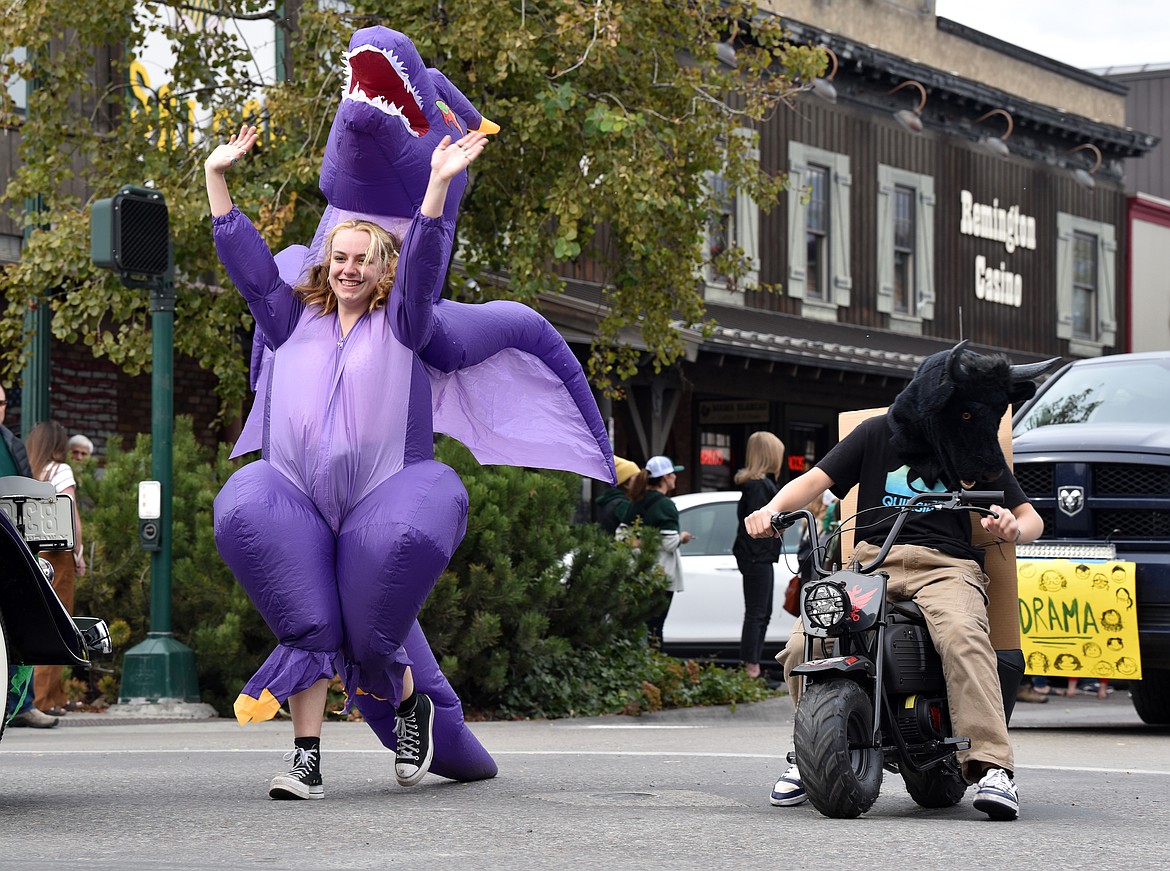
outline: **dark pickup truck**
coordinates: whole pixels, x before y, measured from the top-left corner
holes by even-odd
[[[1136,604],[1143,680],[1129,683],[1135,709],[1145,723],[1170,724],[1170,355],[1169,351],[1116,355],[1073,362],[1051,377],[1013,419],[1014,470],[1027,496],[1044,519],[1045,531],[1038,543],[1019,547],[1018,556],[1078,559],[1114,559],[1136,563]]]

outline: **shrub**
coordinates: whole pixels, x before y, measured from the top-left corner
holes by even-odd
[[[471,498],[467,535],[423,608],[420,621],[442,668],[468,708],[488,715],[553,717],[620,711],[635,712],[682,704],[722,703],[757,698],[761,685],[713,667],[682,663],[649,650],[644,623],[656,606],[655,596],[668,585],[652,553],[639,553],[589,523],[573,524],[581,493],[581,479],[573,474],[479,465],[459,442],[443,438],[437,442],[436,456],[459,472]],[[227,716],[238,693],[274,646],[274,638],[215,550],[211,504],[225,481],[238,466],[224,446],[214,455],[195,441],[190,419],[180,417],[174,431],[172,617],[173,636],[193,649],[202,699]],[[150,629],[150,555],[139,547],[137,535],[137,484],[151,477],[150,437],[140,435],[130,451],[111,438],[102,474],[89,463],[77,470],[85,546],[92,551],[89,574],[77,581],[77,612],[98,615],[119,628],[119,653],[143,640]],[[115,701],[121,657],[98,683],[104,697]]]
[[[667,584],[652,554],[638,554],[609,537],[596,524],[572,524],[580,493],[580,477],[571,474],[481,465],[456,440],[442,439],[437,448],[437,458],[456,469],[467,487],[470,504],[467,535],[424,608],[419,620],[446,675],[469,707],[496,710],[507,687],[547,659],[622,641],[644,640],[646,620],[655,607],[654,594]]]

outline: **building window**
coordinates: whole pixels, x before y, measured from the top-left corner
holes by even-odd
[[[1057,218],[1057,338],[1069,340],[1069,356],[1099,356],[1116,343],[1116,232],[1114,226],[1058,211]]]
[[[711,182],[711,186],[715,203],[708,229],[708,248],[711,261],[709,276],[710,281],[726,285],[727,276],[720,272],[714,261],[719,256],[725,252],[735,237],[734,208],[734,201],[726,181],[722,176],[714,176]]]
[[[894,268],[894,311],[899,314],[913,315],[916,310],[914,270],[916,213],[915,206],[916,190],[902,185],[896,185],[895,190]]]
[[[17,235],[7,234],[0,234],[0,262],[19,262],[22,248],[22,237]]]
[[[731,447],[731,436],[725,427],[717,430],[705,429],[700,431],[700,467],[698,479],[699,491],[725,490],[732,487]]]
[[[1096,340],[1097,336],[1096,312],[1097,302],[1098,258],[1097,254],[1098,244],[1095,236],[1081,232],[1073,232],[1073,325],[1072,334],[1074,339]]]
[[[836,321],[838,308],[850,305],[852,281],[849,257],[850,245],[850,193],[851,181],[849,157],[795,142],[789,142],[789,187],[787,203],[789,263],[785,291],[788,297],[802,300],[801,313],[805,317]]]
[[[740,306],[744,305],[743,291],[756,288],[759,283],[759,207],[751,197],[732,189],[727,180],[720,175],[710,175],[708,181],[714,202],[714,208],[708,225],[703,278],[706,286],[705,299],[710,302]],[[734,282],[717,269],[712,262],[715,257],[730,248],[738,248],[747,265],[747,272]],[[749,158],[759,161],[758,134],[753,130],[741,129],[736,134],[747,139]]]
[[[806,208],[806,299],[825,301],[829,300],[829,235],[830,219],[829,186],[830,170],[826,167],[810,163],[806,177],[808,200]]]
[[[27,108],[27,86],[25,80],[13,74],[6,82],[9,96],[12,100],[15,111],[19,114],[24,114]],[[17,47],[11,50],[9,57],[14,64],[23,64],[28,56],[25,47]]]
[[[933,262],[934,242],[934,213],[935,203],[933,178],[886,165],[878,165],[877,231],[878,311],[889,315],[890,329],[911,334],[922,334],[924,321],[933,320],[935,299]]]

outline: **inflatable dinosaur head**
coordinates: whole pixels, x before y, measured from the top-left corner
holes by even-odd
[[[426,66],[410,39],[401,33],[378,25],[354,32],[344,57],[344,84],[341,101],[328,138],[320,176],[320,187],[332,208],[372,216],[409,220],[421,204],[429,177],[431,153],[445,135],[457,139],[472,129],[494,134],[500,127],[486,119],[442,73]],[[443,219],[454,223],[467,181],[466,172],[451,182]]]

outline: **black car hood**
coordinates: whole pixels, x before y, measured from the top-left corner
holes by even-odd
[[[1014,454],[1031,453],[1064,453],[1080,451],[1170,454],[1170,428],[1163,424],[1139,423],[1077,423],[1073,424],[1050,425],[1030,430],[1013,437],[1013,450]]]

